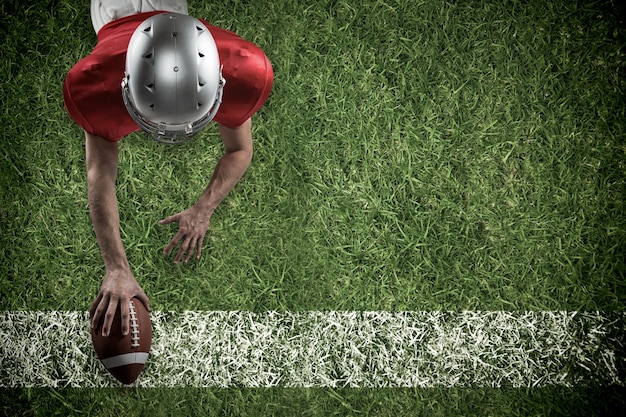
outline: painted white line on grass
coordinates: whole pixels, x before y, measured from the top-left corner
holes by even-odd
[[[148,364],[135,385],[142,387],[534,387],[551,385],[570,386],[585,383],[624,385],[624,336],[626,328],[626,314],[617,313],[468,311],[462,312],[419,311],[403,312],[341,312],[337,311],[279,312],[212,311],[204,312],[187,311],[182,313],[152,312],[153,344]],[[97,360],[90,341],[87,312],[0,312],[0,387],[107,387],[119,385]]]

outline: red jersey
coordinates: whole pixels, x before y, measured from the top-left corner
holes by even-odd
[[[103,27],[98,33],[98,42],[91,54],[78,62],[68,73],[63,88],[65,107],[75,122],[88,132],[112,141],[117,141],[127,135],[140,129],[128,113],[123,101],[121,89],[121,82],[124,76],[127,47],[131,37],[140,23],[151,16],[161,13],[157,11],[137,14],[112,21]],[[200,19],[207,26],[217,45],[223,76],[226,80],[221,106],[213,120],[232,128],[242,124],[255,113],[267,101],[273,84],[273,71],[269,60],[261,49],[230,31],[213,26]]]

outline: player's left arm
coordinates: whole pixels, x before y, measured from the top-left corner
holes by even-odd
[[[244,174],[249,166],[253,155],[253,145],[250,118],[240,126],[235,128],[230,128],[223,125],[219,126],[220,133],[225,149],[225,153],[216,166],[209,184],[197,202],[190,208],[160,221],[161,225],[176,222],[180,226],[177,233],[164,250],[166,256],[180,243],[178,251],[174,259],[174,264],[183,260],[186,264],[194,252],[197,259],[201,256],[202,244],[210,223],[210,219],[214,211]]]

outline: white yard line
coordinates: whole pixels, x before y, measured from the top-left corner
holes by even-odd
[[[303,312],[188,311],[184,312],[152,312],[153,344],[146,368],[135,385],[142,387],[506,387],[574,386],[583,383],[624,385],[624,349],[626,314],[564,311],[529,312],[481,311],[448,312],[430,311],[391,312],[308,311]],[[106,387],[119,385],[96,359],[90,342],[87,313],[82,312],[0,311],[0,387]]]

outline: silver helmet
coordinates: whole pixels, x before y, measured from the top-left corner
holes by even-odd
[[[157,141],[170,144],[176,144],[188,141],[211,121],[217,112],[222,100],[222,94],[225,81],[222,75],[216,44],[208,28],[197,19],[186,15],[174,13],[166,13],[153,16],[142,22],[131,37],[127,50],[125,76],[122,82],[122,93],[125,105],[130,115],[147,134]]]

